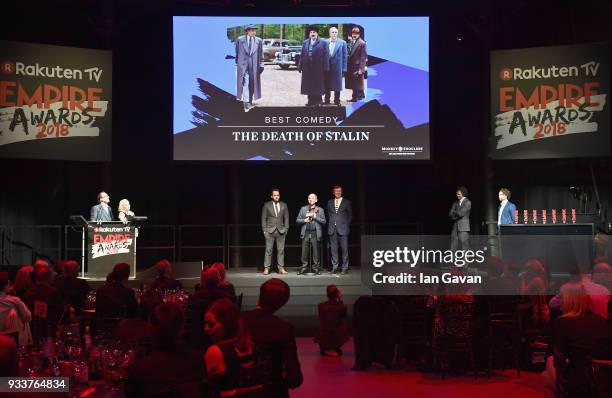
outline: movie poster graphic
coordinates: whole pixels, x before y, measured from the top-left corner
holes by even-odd
[[[101,161],[110,160],[111,136],[112,55],[110,51],[77,48],[7,41],[0,41],[0,157],[41,159],[82,160]]]
[[[427,17],[328,17],[314,18],[292,17],[174,17],[174,109],[173,124],[175,160],[329,160],[388,159],[392,160],[429,159],[429,21]],[[398,40],[388,33],[399,31],[408,40]]]
[[[535,159],[609,156],[610,152],[610,115],[609,111],[610,47],[608,42],[575,45],[492,51],[491,56],[491,121],[490,156],[494,159]]]

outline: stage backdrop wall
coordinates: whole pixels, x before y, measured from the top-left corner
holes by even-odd
[[[609,43],[588,44],[493,51],[491,55],[491,117],[490,157],[494,159],[529,159],[608,156],[610,152],[609,80],[610,76]]]
[[[103,161],[111,159],[111,129],[112,53],[108,51],[5,41],[0,41],[0,157],[39,159],[80,160]]]

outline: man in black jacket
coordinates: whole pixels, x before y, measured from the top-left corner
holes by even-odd
[[[278,384],[271,387],[274,393],[270,398],[284,398],[289,397],[288,390],[297,388],[302,384],[303,380],[300,363],[297,354],[297,348],[293,326],[286,321],[273,314],[288,302],[290,294],[289,286],[282,280],[273,278],[261,285],[258,304],[255,310],[243,313],[243,317],[248,327],[255,346],[271,361],[271,380],[277,380]]]
[[[119,263],[114,266],[112,273],[112,278],[111,282],[106,284],[98,289],[96,293],[96,316],[98,319],[103,318],[135,318],[138,314],[138,304],[133,289],[125,286],[130,274],[130,265],[126,263]]]
[[[349,259],[348,244],[348,238],[350,231],[350,226],[352,219],[352,207],[351,202],[343,197],[343,190],[341,186],[337,185],[333,189],[334,198],[330,199],[327,204],[328,222],[328,230],[331,255],[332,269],[329,273],[337,273],[339,263],[338,254],[338,242],[341,248],[342,256],[341,274],[348,274]]]
[[[176,303],[164,303],[157,306],[152,313],[148,325],[152,332],[154,351],[148,356],[135,360],[128,369],[126,377],[125,390],[126,397],[167,396],[202,396],[201,381],[205,373],[203,355],[179,342],[183,332],[184,320],[183,311]]]
[[[274,245],[276,241],[277,253],[277,258],[278,272],[281,274],[287,274],[284,268],[284,250],[286,234],[289,228],[289,211],[286,203],[280,201],[280,191],[277,187],[271,190],[271,201],[266,202],[262,208],[261,221],[262,229],[265,239],[266,245],[264,263],[264,275],[269,275]]]

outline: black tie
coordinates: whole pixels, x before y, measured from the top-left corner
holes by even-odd
[[[249,37],[248,40],[249,44],[248,42],[248,46],[249,54],[251,54],[252,50],[252,38]]]

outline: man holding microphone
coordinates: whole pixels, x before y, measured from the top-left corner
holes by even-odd
[[[308,196],[308,205],[301,207],[298,215],[296,221],[301,226],[302,252],[301,258],[302,266],[297,275],[302,275],[307,272],[310,256],[309,254],[312,253],[312,263],[313,271],[316,275],[320,274],[320,263],[319,242],[322,236],[322,226],[326,224],[326,220],[324,212],[322,208],[316,205],[318,199],[316,194],[312,193]]]

